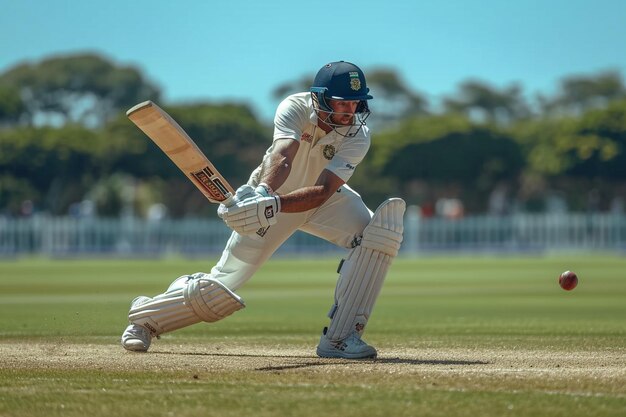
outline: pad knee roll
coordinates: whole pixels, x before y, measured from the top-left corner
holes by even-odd
[[[340,274],[335,294],[335,303],[329,314],[331,322],[325,336],[331,340],[342,340],[354,331],[362,333],[366,325],[392,261],[397,256],[403,237],[403,217],[405,209],[405,202],[398,198],[393,198],[382,203],[376,211],[368,225],[365,229],[359,246],[355,247],[340,267]]]
[[[213,322],[220,320],[245,307],[243,300],[219,281],[208,277],[209,275],[199,273],[189,277],[185,285],[154,297],[145,303],[133,306],[129,312],[129,321],[147,328],[153,336],[176,330],[202,321]]]

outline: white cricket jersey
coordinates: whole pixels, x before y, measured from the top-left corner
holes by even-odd
[[[302,187],[314,185],[324,169],[329,170],[346,182],[352,175],[357,165],[362,161],[370,146],[370,135],[368,127],[364,125],[354,137],[343,137],[333,130],[327,134],[324,130],[317,126],[318,117],[313,107],[311,93],[305,92],[291,95],[284,99],[278,107],[275,115],[273,140],[284,139],[297,140],[300,144],[293,162],[289,176],[282,186],[275,191],[279,193],[287,193]],[[260,165],[251,175],[249,183],[259,185]],[[351,127],[340,127],[340,131],[345,134]],[[267,151],[265,157],[271,152],[272,146]]]

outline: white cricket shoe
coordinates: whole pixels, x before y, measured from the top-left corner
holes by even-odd
[[[151,336],[149,331],[143,327],[139,325],[134,324],[130,324],[123,333],[121,341],[122,346],[127,350],[131,351],[140,352],[145,352],[149,349],[151,342]]]
[[[325,336],[328,328],[324,328],[320,341],[316,351],[317,355],[324,358],[336,358],[357,359],[374,358],[377,356],[377,352],[375,348],[369,345],[361,339],[360,335],[356,331],[352,333],[347,337],[340,341],[331,341]]]
[[[142,326],[131,323],[125,330],[122,335],[121,342],[122,345],[126,350],[138,352],[145,352],[150,348],[152,336],[148,330]],[[138,296],[131,303],[131,308],[149,301],[152,299],[144,296]]]

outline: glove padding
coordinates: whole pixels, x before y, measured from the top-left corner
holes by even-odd
[[[245,235],[252,234],[263,228],[276,224],[277,220],[277,215],[280,211],[280,198],[275,195],[270,195],[264,187],[257,187],[251,196],[247,189],[245,194],[242,192],[239,199],[234,199],[234,204],[228,207],[221,205],[218,210],[218,214],[230,228],[240,234]]]
[[[249,198],[254,196],[256,193],[254,187],[248,184],[244,184],[237,189],[231,203],[231,207],[242,201]],[[223,214],[227,208],[224,204],[220,204],[217,210],[218,217],[223,218]]]

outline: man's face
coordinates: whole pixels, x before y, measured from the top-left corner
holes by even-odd
[[[331,115],[331,121],[334,123],[339,125],[348,126],[353,124],[354,115],[358,106],[359,102],[358,100],[339,100],[329,99],[328,104],[335,113]]]

